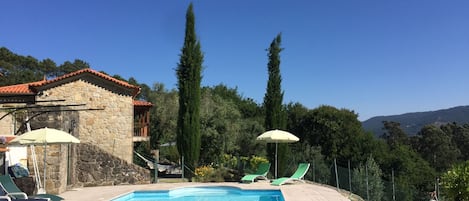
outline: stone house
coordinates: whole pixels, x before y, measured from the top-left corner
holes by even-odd
[[[73,145],[47,145],[46,178],[47,182],[46,189],[48,193],[60,193],[73,186],[115,185],[133,183],[150,183],[150,171],[133,164],[133,151],[134,143],[140,141],[149,141],[149,111],[152,106],[151,103],[134,99],[139,92],[141,88],[91,69],[83,69],[51,80],[44,79],[36,82],[0,87],[0,135],[7,137],[14,135],[19,135],[27,131],[29,126],[31,130],[47,127],[65,131],[80,139],[81,143]],[[27,149],[27,166],[32,170],[31,150]],[[38,158],[42,159],[42,146],[36,146],[35,151]],[[39,167],[43,167],[42,160],[38,160]],[[41,176],[43,168],[38,168]]]

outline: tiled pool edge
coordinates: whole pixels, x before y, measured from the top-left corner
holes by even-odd
[[[231,185],[193,185],[191,186],[176,187],[171,189],[165,190],[160,189],[156,190],[137,190],[112,198],[111,201],[147,200],[173,200],[177,198],[182,198],[190,200],[200,200],[200,198],[206,198],[209,200],[216,200],[222,197],[228,197],[232,200],[243,200],[257,198],[258,200],[262,200],[266,198],[277,198],[276,200],[284,201],[284,196],[281,189],[262,189],[258,188],[254,189],[248,188],[243,188],[239,186]]]
[[[178,187],[195,186],[219,185],[234,186],[244,189],[268,189],[275,190],[280,189],[286,201],[311,201],[330,200],[347,201],[348,199],[343,195],[332,188],[326,187],[319,185],[309,183],[305,184],[299,183],[280,186],[273,186],[266,182],[258,182],[250,184],[244,184],[235,182],[231,183],[230,182],[222,183],[197,183],[186,182],[182,183],[163,183],[140,185],[125,185],[113,186],[91,187],[79,188],[68,191],[59,195],[65,198],[65,201],[81,201],[86,200],[109,201],[120,196],[140,190],[167,190]]]

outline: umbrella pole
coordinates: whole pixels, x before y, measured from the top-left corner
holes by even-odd
[[[278,166],[278,142],[276,142],[275,157],[275,179],[277,179],[278,169],[277,170]]]
[[[32,158],[33,163],[34,175],[36,183],[36,187],[39,192],[42,188],[42,183],[40,177],[38,168],[37,157],[35,151],[35,145],[29,145],[30,150]]]

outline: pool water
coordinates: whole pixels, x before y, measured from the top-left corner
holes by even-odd
[[[110,201],[285,201],[280,190],[244,190],[235,187],[217,186],[211,186],[209,187],[192,187],[180,188],[172,190],[148,191],[137,191],[118,197]]]

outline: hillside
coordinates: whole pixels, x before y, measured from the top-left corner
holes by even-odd
[[[461,125],[469,122],[469,106],[459,106],[456,107],[434,111],[422,112],[409,113],[398,115],[384,116],[380,116],[374,117],[362,122],[362,125],[365,130],[373,132],[375,136],[379,137],[383,134],[382,128],[383,126],[382,121],[392,121],[401,123],[401,128],[410,136],[417,134],[423,126],[430,124],[443,124],[455,122]]]

